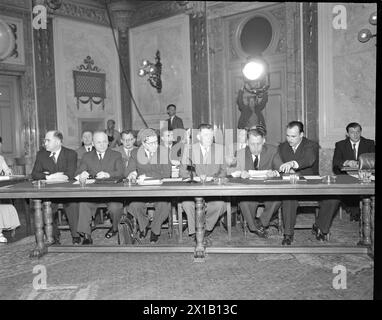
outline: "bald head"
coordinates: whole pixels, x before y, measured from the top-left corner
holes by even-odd
[[[50,130],[52,131],[48,131],[45,136],[44,143],[46,150],[50,152],[55,152],[59,150],[61,148],[63,137],[61,132],[54,130]]]
[[[108,138],[106,133],[99,131],[98,131],[93,134],[93,143],[96,150],[98,152],[102,153],[106,151],[108,147]]]

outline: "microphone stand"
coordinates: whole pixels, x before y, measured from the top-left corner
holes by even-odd
[[[195,167],[192,161],[192,159],[189,159],[191,164],[187,166],[187,169],[190,173],[190,180],[186,182],[189,183],[196,183],[198,182],[194,180],[194,177]]]

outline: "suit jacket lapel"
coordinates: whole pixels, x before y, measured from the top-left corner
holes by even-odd
[[[62,147],[58,157],[57,159],[57,163],[55,165],[58,172],[62,170],[59,169],[63,167],[62,165],[64,162],[65,155],[65,151],[63,147]]]
[[[365,153],[367,152],[366,143],[365,145],[365,140],[361,137],[358,149],[358,158],[360,154]]]
[[[262,150],[260,154],[260,158],[259,167],[258,165],[259,170],[265,170],[267,169],[267,165],[269,162],[269,153],[267,152],[268,150],[266,145],[263,145],[263,146]]]
[[[346,145],[346,150],[347,148],[346,152],[347,152],[350,159],[353,160],[358,160],[354,158],[354,153],[351,140],[349,139],[348,138]],[[358,150],[358,155],[359,153],[359,148]],[[360,148],[360,145],[359,146]]]
[[[251,170],[255,169],[253,167],[252,155],[250,150],[248,146],[245,149],[245,170]]]

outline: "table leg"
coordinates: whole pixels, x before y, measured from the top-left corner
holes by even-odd
[[[169,238],[172,238],[173,234],[173,219],[174,209],[174,205],[175,204],[171,203],[171,207],[170,212],[168,219],[168,234]]]
[[[371,254],[374,255],[374,238],[375,232],[374,225],[375,207],[375,196],[372,196],[371,199],[371,217],[370,221],[371,227]]]
[[[28,236],[30,235],[32,230],[31,229],[31,223],[30,208],[31,206],[27,204],[27,199],[22,199],[25,216],[26,222],[26,235]]]
[[[183,232],[183,210],[182,205],[179,199],[178,201],[177,211],[178,215],[178,233],[179,235],[178,242],[181,243],[183,238],[182,236]]]
[[[359,222],[359,236],[362,241],[363,238],[363,212],[362,214],[363,210],[363,203],[362,198],[359,202],[360,217]]]
[[[31,258],[36,257],[38,258],[42,256],[47,253],[47,249],[44,243],[44,233],[43,228],[44,224],[43,219],[43,214],[41,208],[41,200],[33,200],[34,212],[35,233],[36,243],[36,247],[30,252],[30,256]]]
[[[47,242],[46,244],[49,245],[53,243],[54,243],[53,232],[53,224],[52,226],[53,220],[53,216],[52,212],[51,201],[46,201],[44,202],[43,203],[43,213],[45,225],[45,231]]]
[[[204,207],[203,198],[201,197],[196,197],[195,200],[195,210],[196,232],[196,245],[194,255],[194,262],[204,262],[205,254],[205,249],[203,245],[204,237],[204,216],[205,212],[204,211]]]
[[[361,218],[362,222],[361,226],[363,226],[362,231],[363,237],[361,237],[360,242],[357,244],[361,245],[370,246],[371,244],[371,237],[370,239],[371,231],[370,225],[371,209],[371,199],[369,198],[364,198],[362,201],[363,204],[362,209],[362,216]]]
[[[229,198],[227,202],[226,201],[227,210],[227,225],[228,237],[228,241],[231,241],[232,237],[231,238],[232,230],[232,219],[231,202]]]

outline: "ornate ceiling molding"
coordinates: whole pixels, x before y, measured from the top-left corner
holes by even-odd
[[[84,5],[67,1],[64,1],[59,9],[55,10],[48,9],[48,13],[52,13],[56,16],[61,16],[73,18],[87,21],[103,25],[109,25],[109,21],[107,15],[106,10],[98,8],[91,7]]]
[[[137,26],[151,22],[159,19],[166,18],[170,16],[178,14],[183,13],[187,10],[190,5],[189,3],[194,1],[155,1],[154,3],[138,9],[133,18],[132,26]]]

